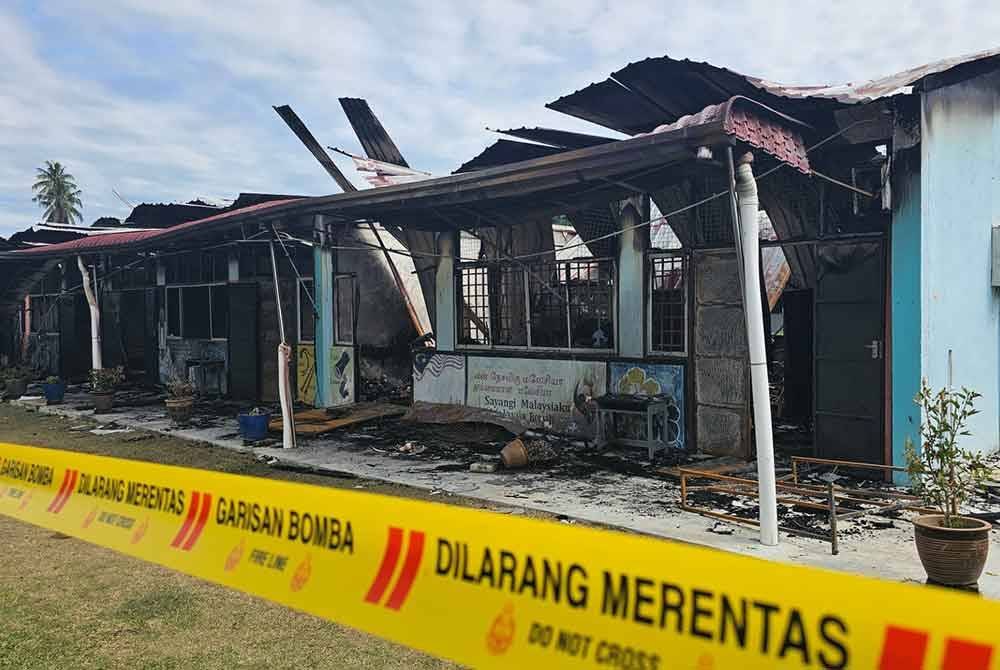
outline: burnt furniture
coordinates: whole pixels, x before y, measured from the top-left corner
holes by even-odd
[[[666,450],[668,444],[666,439],[670,397],[664,394],[653,395],[607,394],[594,399],[597,405],[597,432],[596,441],[598,448],[609,444],[639,447],[648,450],[649,459],[652,460],[657,450]],[[640,437],[629,437],[621,435],[619,431],[620,420],[628,421],[627,417],[635,417],[631,423],[638,419]]]

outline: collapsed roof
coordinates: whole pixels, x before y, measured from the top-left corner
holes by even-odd
[[[644,132],[735,96],[745,96],[809,122],[819,118],[830,118],[833,113],[847,107],[913,91],[915,87],[940,85],[941,81],[934,76],[947,74],[951,78],[966,78],[1000,65],[1000,48],[924,64],[893,75],[855,84],[832,86],[790,86],[743,74],[705,62],[679,60],[666,56],[634,62],[611,74],[606,80],[592,84],[547,104],[548,108],[631,135]]]

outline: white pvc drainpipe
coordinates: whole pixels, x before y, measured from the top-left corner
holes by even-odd
[[[287,343],[279,281],[277,262],[273,240],[269,245],[272,269],[273,288],[277,310],[280,340],[277,350],[278,374],[278,391],[283,423],[282,438],[282,448],[294,448],[296,444],[296,438],[294,416],[289,367],[290,363],[291,348]],[[276,239],[277,234],[272,227],[272,233]]]
[[[774,456],[769,383],[767,365],[759,263],[758,197],[755,179],[751,165],[753,158],[752,153],[745,153],[737,162],[735,178],[738,201],[740,237],[742,256],[744,306],[750,366],[759,492],[760,542],[768,546],[778,545],[778,531]]]
[[[96,275],[92,278],[81,256],[77,256],[78,267],[81,274],[84,291],[89,308],[91,332],[92,368],[99,370],[103,368],[102,359],[100,327],[100,311],[97,301],[95,288],[96,284]],[[90,284],[93,280],[94,285]]]

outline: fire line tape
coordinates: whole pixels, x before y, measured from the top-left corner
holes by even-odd
[[[964,594],[776,563],[631,534],[569,526],[451,506],[350,491],[0,443],[0,513],[304,611],[473,667],[605,668],[611,670],[802,668],[866,668],[882,670],[1000,670],[1000,604]]]

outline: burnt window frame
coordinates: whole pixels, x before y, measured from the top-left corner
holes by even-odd
[[[572,259],[540,261],[523,263],[509,260],[460,262],[455,265],[456,348],[464,350],[546,352],[571,352],[580,354],[613,355],[618,351],[617,261],[611,257],[582,257]],[[580,281],[605,285],[609,326],[608,347],[573,346],[573,332],[578,327],[573,320],[574,304],[578,309],[582,302],[573,303],[573,294],[581,290]],[[502,326],[499,331],[510,334],[511,316],[503,313],[504,304],[494,303],[490,288],[507,281],[509,286],[515,276],[523,289],[525,344],[509,344],[507,336],[500,343],[493,335],[495,321]],[[538,345],[539,316],[533,307],[536,298],[540,300],[549,295],[555,305],[554,313],[564,326],[557,330],[557,339],[565,338],[565,344],[549,343]],[[471,329],[461,310],[468,292],[466,277],[478,279],[469,284],[475,288],[477,314],[489,330],[480,341],[471,342]],[[499,275],[500,281],[491,281],[490,274]],[[596,273],[597,281],[591,278]]]
[[[50,335],[59,334],[61,325],[58,305],[61,298],[61,293],[39,293],[29,294],[31,318],[29,334],[40,335]],[[46,319],[51,321],[51,327],[42,329],[38,327],[42,316]],[[40,308],[35,306],[39,303],[44,306]]]
[[[214,304],[218,289],[228,289],[228,282],[217,281],[208,283],[168,284],[163,287],[164,307],[166,338],[174,340],[192,339],[206,341],[216,341],[220,342],[228,340],[228,290],[225,298],[227,303],[225,323],[219,324],[214,323],[216,317]],[[209,337],[190,335],[185,328],[184,309],[184,294],[186,290],[204,288],[208,297],[208,308],[207,312]],[[177,297],[179,334],[171,332],[170,315],[171,297],[172,291]],[[221,335],[216,334],[217,325],[221,331]]]
[[[665,250],[657,249],[646,253],[646,307],[645,311],[646,323],[646,342],[645,351],[648,356],[665,357],[687,357],[690,350],[690,336],[691,312],[690,306],[691,272],[690,254],[684,249]],[[657,348],[654,336],[657,320],[655,310],[660,303],[666,306],[667,302],[659,303],[655,300],[657,273],[657,265],[669,260],[680,264],[682,276],[682,285],[680,303],[684,306],[681,327],[674,332],[680,332],[683,338],[683,346],[679,349]]]
[[[356,275],[352,273],[342,273],[333,275],[333,306],[334,312],[333,316],[334,344],[342,346],[355,346],[355,330],[358,307],[356,297]],[[341,313],[341,301],[344,297],[348,298],[348,305],[350,305],[350,318],[345,322]],[[350,331],[345,334],[344,329]]]

